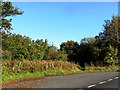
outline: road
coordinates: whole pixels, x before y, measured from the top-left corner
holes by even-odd
[[[119,77],[118,72],[100,72],[98,73],[94,73],[78,74],[71,75],[57,76],[50,76],[40,79],[32,81],[28,81],[14,84],[10,85],[4,86],[4,88],[13,88],[21,86],[25,86],[23,88],[26,86],[28,87],[29,85],[29,88],[46,88],[45,90],[48,88],[63,88],[60,90],[64,90],[65,87],[65,90],[82,90],[90,88],[88,89],[92,90],[90,89],[95,90],[98,88],[105,88],[103,90],[106,88],[106,89],[110,90],[110,88],[113,89],[118,90],[119,86],[118,84],[120,84],[119,81]],[[103,89],[99,89],[101,90]]]

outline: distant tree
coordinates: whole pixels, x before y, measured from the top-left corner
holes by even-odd
[[[9,1],[5,2],[1,2],[0,0],[1,6],[0,4],[0,8],[3,8],[0,10],[1,14],[1,18],[2,22],[1,20],[2,23],[0,25],[0,31],[7,31],[7,32],[11,30],[12,28],[13,30],[12,26],[12,22],[11,24],[12,19],[8,19],[8,17],[12,16],[19,15],[23,14],[23,11],[20,11],[19,8],[13,6],[12,3],[13,2],[7,2]]]
[[[85,38],[81,39],[81,43],[85,43],[94,44],[96,39],[93,37],[88,37],[90,38]]]
[[[58,50],[56,57],[57,60],[61,60],[66,61],[68,60],[68,55],[65,50]]]
[[[60,44],[60,50],[65,50],[68,55],[69,62],[70,61],[78,62],[75,60],[77,60],[76,57],[77,59],[76,54],[77,56],[79,50],[78,47],[79,49],[79,44],[76,42],[72,40],[66,42],[62,42],[61,46]]]
[[[44,58],[47,60],[55,60],[57,55],[58,50],[57,47],[56,47],[52,45],[50,46],[49,46],[46,52],[46,54]]]
[[[92,65],[97,65],[97,60],[99,53],[99,48],[98,50],[95,46],[95,38],[93,37],[89,37],[91,38],[83,38],[81,41],[79,48],[79,56],[78,56],[79,58],[79,62],[82,67],[85,67],[85,64],[90,64],[88,65],[94,64]]]
[[[3,45],[2,49],[3,59],[13,59],[11,60],[17,59],[21,60],[24,59],[33,60],[37,59],[41,60],[44,59],[46,51],[48,50],[48,44],[47,40],[44,41],[43,39],[33,40],[32,41],[29,37],[23,36],[19,34],[14,34],[2,32],[1,31],[2,35],[2,45]]]
[[[40,60],[44,59],[46,51],[47,51],[48,47],[48,43],[47,38],[44,42],[43,39],[38,39],[35,41],[35,45],[37,49],[36,55],[37,53],[37,59],[41,59]]]

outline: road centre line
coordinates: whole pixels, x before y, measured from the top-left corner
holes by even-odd
[[[112,81],[113,79],[109,79],[106,81],[99,82],[99,84],[102,84],[107,82],[108,81]],[[97,86],[93,84],[93,85],[88,86],[88,88],[90,88],[95,86]],[[118,79],[120,77],[115,77],[114,79]],[[77,90],[81,90],[83,89],[79,89]]]
[[[106,80],[108,81],[112,81],[114,79],[108,79],[110,80]]]
[[[118,79],[120,77],[115,77],[115,79]]]
[[[101,81],[103,82],[99,82],[99,84],[102,84],[107,82],[105,81]]]
[[[97,85],[92,85],[88,86],[88,88],[90,88],[95,86]]]

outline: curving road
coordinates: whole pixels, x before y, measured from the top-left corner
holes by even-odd
[[[95,90],[99,88],[104,88],[99,90],[108,90],[106,89],[110,90],[110,88],[116,90],[118,90],[119,86],[120,85],[118,72],[102,72],[100,73],[94,73],[78,74],[72,75],[56,76],[51,76],[36,80],[32,81],[28,81],[14,84],[10,85],[4,86],[4,88],[13,88],[21,86],[25,86],[23,88],[26,86],[27,88],[29,85],[29,88],[46,88],[45,90],[48,88],[63,88],[60,90],[64,90],[65,87],[65,90],[81,90],[90,89]]]

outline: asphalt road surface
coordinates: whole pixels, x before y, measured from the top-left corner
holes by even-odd
[[[62,90],[83,90],[87,89],[92,90],[90,89],[94,90],[98,89],[103,90],[112,90],[110,89],[116,90],[120,90],[120,89],[118,89],[120,85],[120,78],[118,72],[102,72],[98,73],[94,73],[78,74],[71,75],[57,76],[49,76],[41,79],[30,81],[22,82],[14,84],[4,86],[4,88],[14,88],[18,87],[18,89],[21,85],[24,88],[28,87],[29,88],[44,88],[43,90],[49,89],[52,88],[52,90],[57,90],[54,88],[58,88]]]

